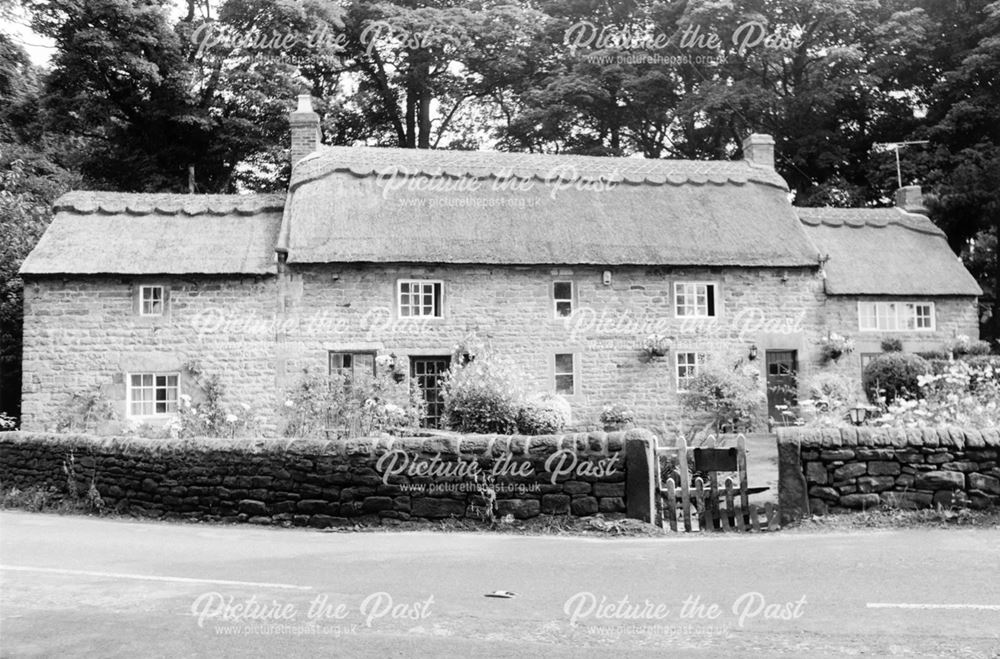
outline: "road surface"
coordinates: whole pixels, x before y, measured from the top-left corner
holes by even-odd
[[[1000,657],[1000,533],[995,530],[908,530],[838,534],[777,533],[753,536],[640,538],[600,538],[432,533],[330,533],[293,529],[161,523],[7,512],[0,513],[0,652],[4,656],[181,657],[585,656],[745,656]],[[485,597],[496,591],[511,591],[514,597]]]

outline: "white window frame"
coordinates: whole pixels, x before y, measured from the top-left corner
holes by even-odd
[[[139,292],[139,310],[140,316],[151,317],[158,317],[165,315],[166,301],[166,287],[162,285],[141,285]],[[152,311],[153,305],[155,301],[151,297],[149,301],[151,310],[147,312],[146,307],[147,300],[146,295],[147,290],[151,292],[158,289],[159,291],[159,312]]]
[[[579,366],[579,361],[577,353],[573,352],[554,352],[552,364],[553,372],[553,392],[559,395],[574,396],[578,394],[580,385]],[[558,371],[558,355],[570,355],[572,359],[572,372]],[[559,391],[558,380],[559,376],[566,376],[571,375],[573,385],[572,392],[566,393]]]
[[[859,332],[931,332],[936,331],[936,310],[934,302],[921,300],[915,301],[885,301],[859,300],[857,304]],[[921,317],[917,312],[918,307],[929,307],[929,313],[930,327],[917,327],[917,319]],[[874,325],[866,325],[866,319],[874,319]],[[907,327],[912,320],[913,327]]]
[[[136,419],[168,418],[176,414],[182,392],[180,374],[176,372],[141,371],[126,373],[126,417]],[[141,400],[137,401],[133,399],[133,394],[136,387],[132,384],[132,377],[150,376],[153,380],[153,384],[148,386],[140,384],[137,389],[152,389],[154,393],[152,414],[133,413],[133,403],[141,404],[145,402]],[[157,388],[156,377],[175,378],[176,398],[172,401],[175,409],[173,411],[155,412],[157,402],[155,394]],[[170,389],[170,384],[163,384],[163,389]],[[171,400],[165,401],[168,406]]]
[[[399,279],[396,284],[396,302],[397,316],[400,318],[442,318],[444,315],[444,280],[417,279]],[[423,287],[430,286],[433,304],[434,290],[435,285],[441,288],[437,299],[438,308],[432,310],[430,314],[423,313],[423,304],[419,302],[416,308],[420,309],[421,313],[404,315],[403,310],[402,289],[405,284],[411,287],[415,285],[421,287],[420,292],[417,294],[421,297],[426,294]],[[415,308],[413,304],[409,303],[405,306],[411,310]],[[410,291],[407,295],[414,295]]]
[[[721,304],[720,287],[717,282],[707,281],[682,281],[673,283],[673,305],[674,317],[682,319],[699,318],[714,318],[720,316]],[[689,308],[693,305],[687,304],[688,293],[680,291],[684,287],[695,287],[693,295],[695,299],[694,307],[696,314],[681,314],[679,301],[682,294],[685,299],[684,308]],[[697,299],[698,295],[697,287],[705,286],[705,314],[697,313],[698,309]],[[708,293],[709,286],[712,288],[713,313],[709,314]]]
[[[559,319],[564,319],[572,316],[575,305],[574,301],[576,292],[574,282],[570,280],[556,280],[552,282],[552,300],[554,318]],[[556,297],[556,286],[560,284],[568,284],[570,288],[569,298]],[[558,307],[560,303],[569,303],[569,314],[563,315],[559,313]]]
[[[370,371],[364,369],[363,374],[374,377],[376,370],[376,360],[378,356],[377,352],[373,350],[366,351],[350,350],[330,350],[328,353],[328,368],[330,375],[338,374],[344,376],[345,384],[350,385],[354,382],[362,371],[357,364],[358,356],[370,356],[372,359],[372,367]],[[351,366],[334,368],[333,363],[335,355],[345,356],[349,355],[351,359]]]
[[[680,372],[682,365],[686,368],[693,367],[695,372],[684,377],[683,380],[688,380],[698,375],[699,367],[703,366],[708,360],[708,353],[694,350],[683,350],[675,352],[674,372],[676,388],[678,392],[685,392],[689,390],[682,384],[682,378]],[[681,364],[681,358],[682,354],[686,357],[690,355],[694,355],[694,359],[693,363],[687,363],[686,358],[684,364]]]

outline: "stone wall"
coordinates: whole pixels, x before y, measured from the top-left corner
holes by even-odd
[[[171,441],[18,432],[0,433],[0,487],[68,489],[65,466],[70,465],[79,492],[86,492],[93,483],[109,510],[145,517],[325,527],[359,524],[391,523],[395,520],[487,517],[485,491],[476,487],[474,469],[486,474],[495,473],[496,515],[526,519],[542,515],[619,515],[626,511],[626,445],[650,455],[655,439],[645,430],[532,437],[514,436],[437,436],[426,438],[359,439],[345,442],[292,440],[280,441],[205,440]]]
[[[575,427],[596,428],[601,410],[609,403],[624,402],[636,410],[638,426],[655,427],[679,416],[675,371],[677,351],[719,352],[728,348],[745,357],[751,344],[756,344],[762,359],[767,349],[798,350],[806,375],[816,360],[816,340],[824,331],[818,321],[823,289],[815,268],[694,268],[584,267],[343,266],[289,266],[282,287],[282,306],[290,330],[282,335],[278,351],[278,371],[291,379],[305,367],[325,368],[328,351],[372,351],[395,354],[407,365],[409,356],[447,356],[472,333],[515,361],[525,375],[528,390],[554,391],[554,354],[574,352],[577,362],[577,392],[571,397]],[[402,278],[442,280],[444,287],[444,317],[417,321],[396,316],[395,282]],[[682,281],[715,282],[719,285],[718,318],[692,321],[674,318],[673,284]],[[574,282],[574,317],[556,318],[553,307],[552,284],[556,281]],[[645,361],[640,349],[641,341],[652,332],[674,337],[674,346],[664,358]],[[322,331],[324,316],[334,310],[337,315],[336,331]],[[611,285],[603,283],[604,270],[611,272]]]
[[[125,377],[131,372],[181,373],[180,392],[198,397],[199,393],[187,366],[197,364],[206,375],[219,374],[228,394],[228,405],[245,403],[265,419],[264,428],[276,428],[275,323],[276,277],[232,277],[191,275],[182,277],[125,277],[93,276],[85,278],[32,277],[25,284],[22,430],[51,430],[73,394],[100,388],[123,421],[127,418]],[[137,289],[141,284],[166,286],[170,292],[164,316],[140,316],[136,304]]]
[[[997,505],[1000,500],[1000,432],[994,429],[979,430],[954,428],[934,429],[877,429],[863,427],[857,428],[810,430],[793,428],[778,429],[779,467],[779,499],[785,519],[815,514],[872,508],[885,504],[907,509],[960,506],[981,509]]]

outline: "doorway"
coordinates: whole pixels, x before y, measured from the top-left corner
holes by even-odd
[[[782,415],[782,412],[797,405],[797,351],[791,350],[767,350],[765,356],[768,417],[778,424],[789,421],[787,417]]]
[[[441,395],[440,384],[440,379],[448,370],[450,366],[450,357],[434,356],[412,356],[410,360],[410,375],[416,379],[426,405],[426,413],[422,422],[422,427],[435,428],[441,428],[444,414],[444,403]]]

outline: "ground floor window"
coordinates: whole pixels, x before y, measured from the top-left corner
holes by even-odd
[[[134,373],[129,375],[128,384],[128,407],[130,416],[152,416],[173,414],[177,412],[179,389],[179,374]]]
[[[555,354],[555,367],[554,371],[555,383],[555,390],[557,394],[568,395],[573,395],[575,392],[576,381],[575,372],[575,357],[573,353]]]
[[[344,379],[345,383],[350,384],[356,381],[361,376],[375,376],[375,352],[330,352],[329,359],[329,369],[331,375],[341,375]]]
[[[699,372],[701,367],[707,360],[707,354],[699,352],[687,351],[676,353],[676,379],[678,391],[684,391],[688,390],[692,382]]]

